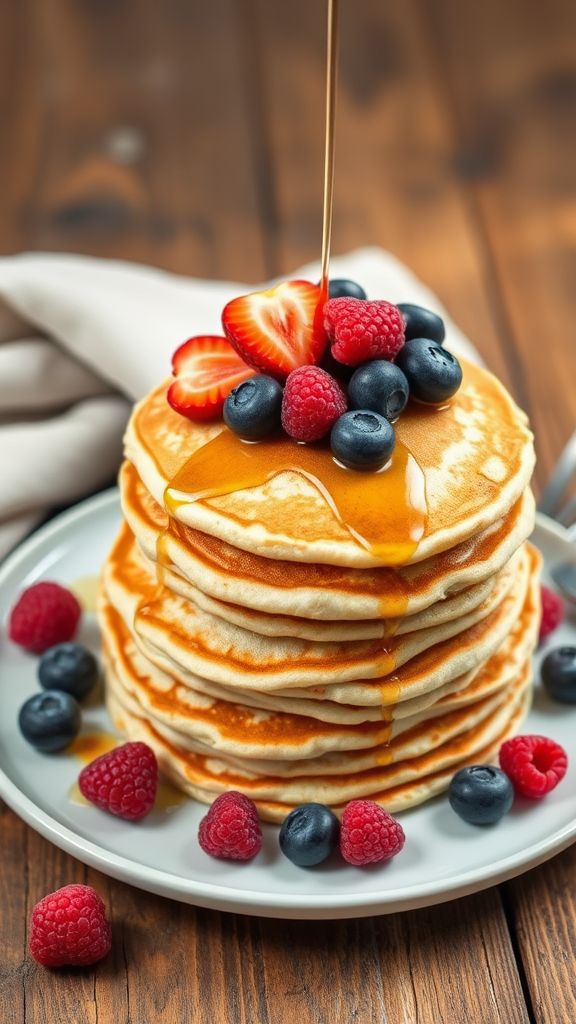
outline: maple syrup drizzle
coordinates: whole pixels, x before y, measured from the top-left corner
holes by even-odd
[[[398,441],[390,463],[381,470],[369,473],[346,469],[337,462],[325,448],[297,444],[284,436],[252,443],[244,442],[226,428],[218,436],[196,451],[179,470],[166,489],[165,506],[170,515],[176,517],[183,506],[199,500],[223,495],[262,485],[281,472],[290,471],[301,474],[318,489],[336,517],[359,545],[369,551],[385,565],[400,565],[409,561],[424,533],[427,519],[424,474],[406,447]]]
[[[89,763],[99,756],[109,752],[123,742],[121,738],[116,735],[103,732],[90,732],[79,735],[68,748],[67,752],[78,758],[84,763]]]
[[[98,576],[94,575],[80,577],[70,584],[70,588],[77,598],[82,606],[84,611],[88,613],[96,612],[99,581]]]
[[[321,272],[321,288],[324,295],[328,294],[329,265],[332,221],[334,172],[334,156],[337,58],[338,24],[338,0],[328,0],[327,23],[326,93],[325,149],[324,172],[323,217]]]

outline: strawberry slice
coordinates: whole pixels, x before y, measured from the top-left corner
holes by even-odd
[[[304,365],[317,364],[323,355],[327,340],[322,321],[322,311],[326,296],[319,286],[302,280],[284,282],[273,288],[239,297],[229,302],[223,310],[222,323],[226,336],[244,361],[256,369],[283,379],[293,370]]]
[[[233,388],[249,377],[253,376],[253,370],[239,357],[225,338],[220,336],[195,336],[184,342],[174,353],[172,360],[173,375],[177,378],[169,387],[167,395],[168,404],[178,413],[192,420],[204,421],[216,418],[221,414],[225,399]]]

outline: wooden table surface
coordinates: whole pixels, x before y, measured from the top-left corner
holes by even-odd
[[[257,281],[320,256],[324,16],[322,0],[107,0],[0,0],[0,251],[65,250],[137,260],[192,275]],[[450,0],[343,0],[334,252],[372,243],[391,249],[431,286],[531,416],[538,445],[537,487],[546,478],[576,422],[576,142],[576,6],[572,0],[485,0],[480,4]],[[560,1023],[576,1020],[576,846],[518,879],[475,896],[419,912],[340,923],[270,921],[205,911],[150,896],[91,871],[42,840],[5,808],[1,811],[0,924],[0,1017],[3,1024],[48,1022],[83,1024],[228,1024],[387,1022],[391,1024]],[[32,905],[47,892],[73,880],[95,884],[111,910],[115,940],[112,955],[93,970],[48,972],[26,956],[26,921]]]

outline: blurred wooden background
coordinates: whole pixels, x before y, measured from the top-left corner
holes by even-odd
[[[63,250],[142,261],[185,274],[259,281],[320,255],[325,3],[313,0],[0,0],[0,254],[26,249]],[[333,251],[374,243],[391,249],[431,286],[532,417],[539,453],[538,483],[542,484],[576,422],[576,5],[573,0],[401,0],[343,0]],[[297,1018],[304,1023],[357,1021],[562,1024],[576,1019],[576,983],[574,974],[576,853],[569,851],[519,881],[443,908],[359,923],[301,925],[254,921],[183,908],[98,877],[41,841],[4,809],[0,880],[2,906],[1,1023],[48,1020],[94,1024],[205,1021],[277,1024]],[[93,973],[54,975],[36,969],[25,957],[25,916],[33,902],[51,888],[84,877],[94,880],[112,907],[116,931],[115,955]]]
[[[17,0],[3,0],[0,45],[0,252],[26,249],[71,250],[143,261],[183,273],[255,281],[290,270],[319,254],[321,221],[324,23],[324,0]],[[576,422],[574,298],[576,275],[576,7],[573,0],[486,0],[481,5],[468,0],[342,0],[334,252],[374,242],[392,250],[430,284],[532,416],[538,439],[541,481]]]

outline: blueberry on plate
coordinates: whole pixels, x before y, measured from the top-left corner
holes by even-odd
[[[456,357],[446,350],[437,342],[424,338],[415,338],[405,343],[397,355],[395,363],[403,372],[408,380],[411,396],[421,402],[429,404],[440,404],[454,395],[462,381],[462,369]]]
[[[330,436],[330,442],[333,455],[344,465],[352,469],[374,470],[384,466],[391,456],[395,445],[395,432],[389,421],[378,413],[364,409],[347,412],[340,416],[332,428]]]
[[[390,421],[395,420],[403,411],[407,403],[409,395],[409,386],[406,377],[400,368],[390,361],[381,359],[367,362],[356,369],[351,378],[348,387],[348,395],[351,406],[357,409],[367,409],[378,413]]]
[[[544,688],[551,698],[563,704],[576,704],[576,646],[563,646],[551,650],[542,661],[541,668],[541,677]]]
[[[64,749],[78,734],[81,724],[81,710],[75,698],[68,693],[57,690],[47,690],[28,699],[22,706],[19,713],[19,726],[23,736],[32,746],[43,752],[55,752]]]
[[[230,430],[245,440],[260,440],[279,429],[281,421],[282,388],[278,381],[269,375],[259,374],[243,382],[231,391],[225,401],[223,409],[223,418]]]
[[[367,296],[366,292],[360,285],[353,281],[348,279],[329,279],[329,299],[348,297],[366,300]]]
[[[337,818],[329,808],[319,803],[308,803],[296,807],[284,820],[279,833],[279,844],[283,854],[297,866],[306,867],[314,866],[326,860],[338,843],[340,826]]]
[[[451,807],[466,822],[476,825],[484,825],[495,824],[511,809],[514,796],[514,790],[511,780],[500,768],[490,765],[474,765],[460,770],[454,775],[451,781],[448,794]]]
[[[79,643],[63,642],[48,649],[43,655],[38,666],[38,676],[40,684],[45,690],[55,689],[69,693],[78,701],[82,701],[93,688],[99,678],[99,667],[96,659],[90,651]]]
[[[405,322],[405,340],[422,337],[442,343],[445,337],[445,327],[443,319],[426,308],[413,304],[403,303],[397,305]]]

